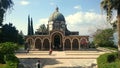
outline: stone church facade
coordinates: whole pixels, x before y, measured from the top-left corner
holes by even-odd
[[[47,26],[48,31],[46,33],[42,33],[31,35],[27,35],[25,38],[26,41],[29,45],[30,50],[47,50],[51,49],[56,50],[79,50],[83,47],[88,45],[89,40],[89,36],[81,36],[80,37],[79,32],[72,32],[67,29],[67,27],[66,22],[64,17],[59,11],[58,6],[55,11],[49,18]]]

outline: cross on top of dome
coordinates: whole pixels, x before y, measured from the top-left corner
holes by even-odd
[[[57,6],[56,9],[57,13],[59,10],[59,8]]]

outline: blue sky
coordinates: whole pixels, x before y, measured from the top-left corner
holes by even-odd
[[[25,35],[27,34],[27,20],[29,13],[30,15],[33,19],[34,31],[36,31],[36,30],[41,24],[45,24],[47,25],[49,17],[55,10],[56,6],[60,7],[59,8],[60,14],[61,12],[64,16],[65,17],[68,29],[72,31],[79,31],[80,35],[88,35],[95,31],[98,28],[105,28],[109,25],[107,24],[106,26],[106,20],[105,15],[101,13],[100,2],[102,0],[13,0],[14,4],[15,4],[12,11],[7,12],[7,13],[4,20],[4,24],[7,23],[11,22],[15,26],[18,30],[22,30]]]

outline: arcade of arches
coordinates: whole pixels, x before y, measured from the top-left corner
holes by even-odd
[[[43,33],[42,30],[40,31],[35,32],[35,34],[33,33],[31,33],[35,35],[31,35],[29,31],[33,31],[34,30],[30,30],[34,27],[29,28],[28,26],[28,34],[25,38],[25,39],[29,46],[30,50],[47,50],[51,49],[56,50],[78,50],[83,47],[86,46],[87,46],[87,44],[89,41],[88,37],[90,36],[79,36],[79,32],[77,31],[72,31],[68,30],[66,23],[66,22],[65,18],[63,14],[59,12],[59,8],[57,7],[56,6],[56,10],[50,15],[47,26],[47,31]],[[28,22],[29,26],[30,24],[29,25],[30,21],[28,21]],[[29,16],[28,19],[29,20]]]
[[[47,50],[51,49],[60,50],[77,50],[81,49],[82,46],[80,45],[85,45],[83,46],[87,45],[88,41],[88,36],[83,36],[73,35],[65,36],[63,32],[59,31],[53,31],[55,32],[51,32],[50,35],[39,35],[27,36],[26,39],[26,43],[27,41],[30,47],[30,50]]]

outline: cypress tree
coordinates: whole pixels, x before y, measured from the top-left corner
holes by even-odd
[[[28,14],[28,35],[31,35],[31,29],[30,20],[30,16]]]
[[[31,35],[34,35],[33,25],[33,21],[31,17]]]

